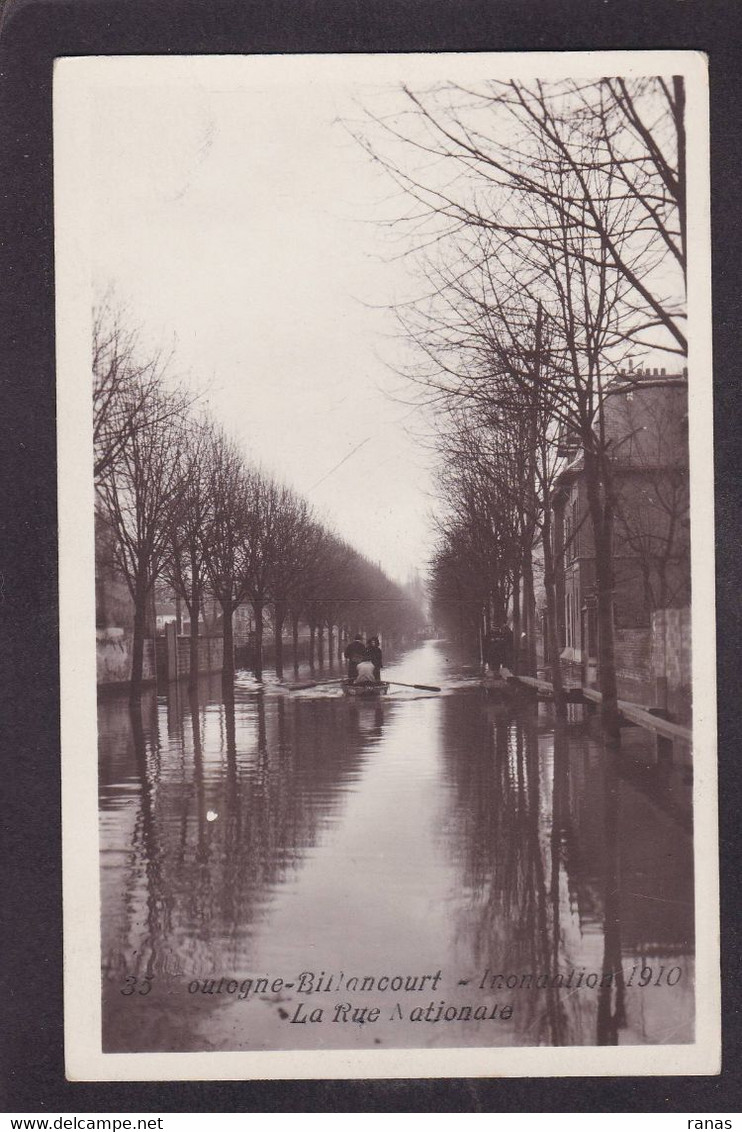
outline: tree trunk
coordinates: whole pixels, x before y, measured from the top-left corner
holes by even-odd
[[[320,669],[324,666],[324,624],[320,623],[317,630],[317,644],[318,662]]]
[[[524,550],[523,563],[523,627],[526,633],[525,646],[523,653],[523,662],[526,675],[535,676],[536,672],[536,616],[533,572],[532,545],[529,543]]]
[[[198,585],[192,585],[188,607],[190,620],[189,665],[189,683],[195,686],[198,682],[199,672],[199,628],[200,594]]]
[[[550,667],[556,716],[562,720],[567,714],[561,667],[557,620],[556,576],[552,544],[552,535],[551,516],[548,497],[544,501],[544,515],[542,535],[542,545],[544,560],[544,581],[546,596],[547,621],[546,632],[546,643]]]
[[[252,603],[255,619],[255,649],[253,670],[255,678],[259,681],[262,681],[263,654],[263,602],[255,599]]]
[[[194,685],[198,683],[199,675],[199,628],[197,623],[194,624],[194,620],[191,616],[191,629],[189,643],[189,683]]]
[[[616,741],[620,740],[619,716],[617,704],[613,610],[614,577],[612,551],[612,509],[610,501],[610,484],[602,483],[605,500],[601,499],[601,489],[596,456],[585,447],[585,466],[588,501],[593,531],[595,558],[598,634],[599,686],[602,698],[601,707],[601,722],[607,737]]]
[[[613,565],[608,537],[604,531],[596,540],[596,578],[597,600],[599,684],[602,697],[601,710],[601,722],[608,738],[618,740],[620,735],[617,701],[617,690],[615,664],[615,647],[613,609]]]
[[[223,630],[223,658],[222,675],[224,681],[232,682],[234,678],[234,651],[233,618],[234,605],[232,601],[219,601],[222,610]]]
[[[275,664],[276,674],[279,679],[283,679],[283,627],[286,616],[286,611],[284,605],[276,601],[274,609],[274,632]]]
[[[292,630],[293,666],[295,675],[299,673],[299,620],[300,618],[298,613],[292,612],[291,616]]]
[[[330,668],[334,667],[335,654],[334,653],[334,641],[333,624],[328,621],[328,659]]]
[[[143,680],[145,627],[147,611],[148,589],[145,582],[138,579],[135,587],[134,600],[134,617],[132,651],[132,662],[130,692],[130,697],[133,702],[141,698],[141,693]]]
[[[309,627],[310,631],[309,644],[309,661],[310,669],[314,669],[315,665],[315,646],[316,624],[310,622]]]
[[[516,573],[513,578],[513,639],[512,658],[513,670],[517,675],[520,671],[521,639],[521,605],[520,576]]]
[[[678,170],[677,185],[678,215],[681,238],[683,276],[687,279],[687,241],[686,160],[685,97],[684,79],[679,76],[673,76],[673,88],[675,99],[675,119],[677,131],[677,166]]]

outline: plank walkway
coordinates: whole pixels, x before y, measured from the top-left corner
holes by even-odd
[[[541,694],[549,696],[553,695],[553,685],[546,681],[534,677],[514,675],[504,667],[500,670],[505,674],[505,679],[511,682],[515,682],[532,688]],[[566,702],[577,703],[584,702],[582,686],[570,685],[564,687]]]
[[[692,729],[664,719],[642,706],[628,701],[618,700],[619,712],[625,719],[667,739],[680,741],[690,744],[692,740]],[[553,686],[550,682],[532,677],[515,675],[503,666],[501,672],[506,680],[529,687],[545,695],[553,695]],[[582,686],[565,687],[567,702],[583,702],[588,701],[598,704],[602,703],[602,694],[597,690]]]

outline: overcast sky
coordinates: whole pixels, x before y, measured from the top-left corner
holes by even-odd
[[[404,207],[390,182],[374,168],[342,123],[358,119],[364,106],[381,113],[400,108],[399,83],[428,85],[447,78],[467,83],[484,77],[533,74],[542,78],[586,75],[675,73],[676,56],[651,53],[577,55],[259,56],[69,59],[57,63],[55,90],[58,294],[64,311],[58,343],[87,317],[90,278],[98,298],[111,289],[150,343],[174,349],[174,368],[207,395],[213,414],[243,445],[246,454],[304,493],[336,531],[402,581],[416,567],[424,570],[432,540],[428,515],[434,505],[430,452],[423,442],[426,430],[420,413],[388,395],[401,387],[392,370],[410,360],[388,306],[415,293],[415,286],[383,221]],[[705,137],[704,101],[699,99],[687,121],[692,153]],[[706,208],[704,187],[689,208],[691,217]],[[705,252],[691,278],[704,286]],[[701,289],[699,309],[705,311],[706,293]]]
[[[388,213],[389,184],[381,178],[339,120],[358,113],[353,101],[362,91],[339,81],[266,84],[257,79],[221,85],[213,81],[158,83],[154,66],[150,83],[100,85],[93,98],[90,155],[90,220],[95,292],[100,295],[110,288],[148,338],[174,348],[174,368],[207,391],[213,414],[243,443],[245,452],[303,492],[340,534],[402,581],[414,567],[423,568],[429,552],[430,458],[409,431],[420,432],[419,414],[384,393],[400,385],[383,360],[398,361],[402,353],[391,314],[379,309],[409,288],[405,266],[387,261],[391,250],[377,219]]]

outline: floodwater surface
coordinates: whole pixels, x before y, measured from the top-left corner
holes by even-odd
[[[197,694],[172,684],[167,696],[145,695],[139,711],[117,696],[99,702],[103,1004],[103,1047],[107,1052],[681,1043],[694,1040],[693,875],[689,761],[657,762],[648,735],[627,728],[620,755],[605,749],[577,707],[572,720],[556,728],[549,706],[499,687],[488,687],[440,642],[425,642],[384,669],[385,679],[440,685],[441,694],[396,687],[388,697],[364,703],[345,698],[334,684],[298,691],[238,674],[232,696],[217,679],[204,679]]]

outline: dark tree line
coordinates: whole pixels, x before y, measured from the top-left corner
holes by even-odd
[[[549,498],[565,457],[580,451],[594,546],[602,718],[607,731],[618,734],[613,614],[615,526],[620,509],[611,436],[606,429],[606,404],[631,359],[651,348],[682,356],[686,353],[686,248],[685,91],[682,77],[605,78],[588,81],[494,81],[463,85],[444,82],[426,90],[401,89],[398,112],[373,113],[353,131],[370,156],[396,181],[408,203],[390,226],[419,269],[420,292],[398,308],[402,329],[416,348],[417,361],[409,371],[422,403],[434,411],[443,463],[444,510],[432,585],[440,607],[469,616],[499,617],[509,603],[518,640],[522,625],[530,642],[534,625],[534,557],[543,568],[551,655],[558,657],[554,551]],[[536,663],[532,650],[520,661],[529,669]]]
[[[291,624],[294,668],[298,667],[299,624],[310,627],[310,663],[340,655],[345,638],[357,631],[380,634],[388,641],[414,635],[423,617],[406,592],[321,522],[305,499],[246,457],[237,444],[196,405],[185,389],[169,379],[161,356],[148,359],[134,333],[122,330],[121,321],[105,308],[95,313],[93,345],[93,384],[96,504],[110,536],[114,563],[128,587],[134,609],[132,692],[137,695],[142,683],[146,622],[156,583],[166,583],[190,614],[190,680],[198,680],[200,619],[214,602],[219,609],[224,645],[223,676],[230,681],[234,673],[234,613],[244,603],[251,607],[255,624],[254,671],[262,679],[264,633],[267,620],[272,620],[277,675],[284,676],[283,630]]]

